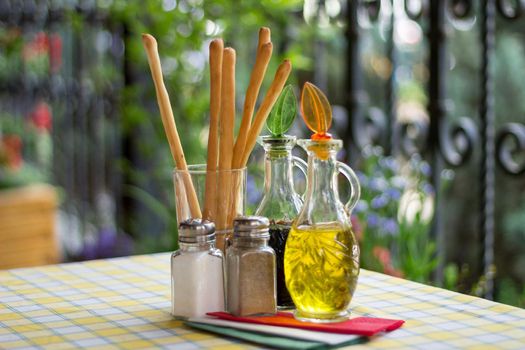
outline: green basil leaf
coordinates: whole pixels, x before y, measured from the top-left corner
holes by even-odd
[[[296,99],[291,85],[287,85],[283,90],[275,104],[266,122],[266,125],[268,129],[273,136],[282,136],[291,126],[297,113],[297,108]]]

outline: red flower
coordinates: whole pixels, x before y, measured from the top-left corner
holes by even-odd
[[[22,165],[23,161],[22,160],[22,142],[21,138],[17,135],[7,135],[2,138],[3,147],[5,151],[5,155],[7,162],[8,167],[14,170],[19,169]]]
[[[30,43],[25,44],[23,51],[23,57],[26,61],[34,58],[43,54],[47,54],[49,50],[49,39],[46,33],[42,32],[38,32]]]
[[[47,132],[51,130],[52,124],[52,115],[50,107],[46,102],[41,101],[36,105],[35,109],[31,112],[30,117],[32,122],[36,127],[40,131],[45,131]]]
[[[355,236],[358,241],[361,241],[363,236],[363,229],[361,224],[357,216],[353,215],[352,214],[351,219],[352,229]]]
[[[43,55],[49,55],[49,67],[51,72],[54,73],[58,71],[62,64],[62,37],[58,34],[48,34],[44,32],[38,32],[32,40],[24,45],[22,56],[25,61],[30,61]]]
[[[51,72],[55,73],[60,69],[62,62],[62,40],[59,34],[53,34],[49,36],[49,44],[50,64],[50,68]]]
[[[391,258],[390,251],[384,247],[379,246],[375,246],[373,249],[373,254],[378,260],[382,265],[383,267],[387,265],[391,264]]]
[[[36,51],[40,53],[46,53],[49,47],[49,42],[47,34],[43,32],[39,32],[35,37],[31,43],[31,44],[35,50]]]
[[[374,256],[375,256],[382,266],[384,273],[392,276],[399,277],[403,277],[403,272],[395,269],[392,263],[390,251],[387,248],[379,246],[375,246],[372,252]]]

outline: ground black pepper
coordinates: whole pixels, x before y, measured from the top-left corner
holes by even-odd
[[[269,224],[266,218],[253,216],[249,217],[236,218],[234,224],[234,237],[231,245],[227,249],[226,255],[227,271],[227,311],[236,316],[243,316],[267,314],[274,314],[276,310],[276,281],[275,270],[276,262],[274,250],[268,245],[269,235],[268,228]]]

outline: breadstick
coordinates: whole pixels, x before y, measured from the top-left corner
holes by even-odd
[[[250,128],[243,154],[241,165],[242,167],[246,166],[249,157],[256,142],[256,140],[269,114],[280,94],[291,71],[291,64],[289,60],[285,60],[278,68],[273,81],[264,99],[255,116],[253,124]]]
[[[263,43],[258,50],[256,60],[252,72],[246,94],[242,118],[240,127],[233,153],[234,155],[232,166],[233,169],[240,168],[248,134],[251,123],[260,88],[262,84],[272,53],[273,46],[271,42]]]
[[[228,172],[231,168],[232,162],[232,155],[234,143],[234,137],[235,99],[235,63],[236,57],[235,50],[231,48],[225,48],[223,52],[221,92],[220,121],[219,128],[220,132],[219,151],[220,149],[219,162],[219,191],[222,193],[218,196],[219,202],[217,209],[216,225],[219,231],[228,227],[227,218],[230,196],[230,189],[231,179]]]
[[[242,163],[242,158],[246,144],[246,142],[251,124],[255,106],[257,99],[271,56],[273,50],[273,46],[271,42],[271,34],[270,29],[266,27],[262,27],[259,31],[258,43],[256,60],[252,71],[249,84],[246,93],[242,119],[238,135],[235,143],[232,164],[232,169],[238,169],[243,168]],[[242,173],[236,172],[232,182],[232,198],[227,221],[232,221],[237,213],[241,198],[236,194],[241,190],[242,180]]]
[[[167,137],[171,152],[178,170],[187,171],[187,166],[179,136],[177,130],[170,102],[168,93],[164,84],[158,50],[157,43],[154,37],[148,34],[143,34],[142,37],[144,47],[147,55],[150,68],[156,91],[157,99],[165,132]],[[202,218],[197,196],[190,176],[187,172],[183,179],[188,198],[191,216],[194,218]]]
[[[258,50],[260,50],[262,46],[266,43],[271,42],[271,32],[269,28],[267,27],[261,27],[259,31],[258,46]]]
[[[215,221],[217,201],[217,175],[219,138],[218,137],[221,90],[221,86],[223,43],[222,39],[216,39],[211,42],[209,47],[210,83],[210,122],[208,142],[207,167],[205,190],[205,201],[203,211],[203,217],[208,220]]]

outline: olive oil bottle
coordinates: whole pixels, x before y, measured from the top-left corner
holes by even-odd
[[[342,140],[324,139],[320,140],[299,140],[298,144],[305,149],[308,155],[308,177],[306,194],[304,204],[288,235],[285,252],[284,265],[286,285],[296,307],[295,318],[316,322],[337,322],[347,318],[349,305],[356,287],[359,271],[359,247],[351,228],[350,214],[360,195],[359,183],[355,174],[348,166],[336,160],[336,153],[342,146]],[[337,177],[340,172],[349,180],[351,187],[351,198],[345,206],[339,200]]]
[[[308,227],[301,227],[293,228],[288,237],[287,252],[285,262],[288,278],[288,284],[290,291],[295,297],[294,301],[298,309],[307,316],[318,318],[330,317],[335,314],[337,315],[349,305],[355,288],[359,271],[359,265],[357,245],[351,231],[346,231],[337,226],[327,225],[314,228]]]

